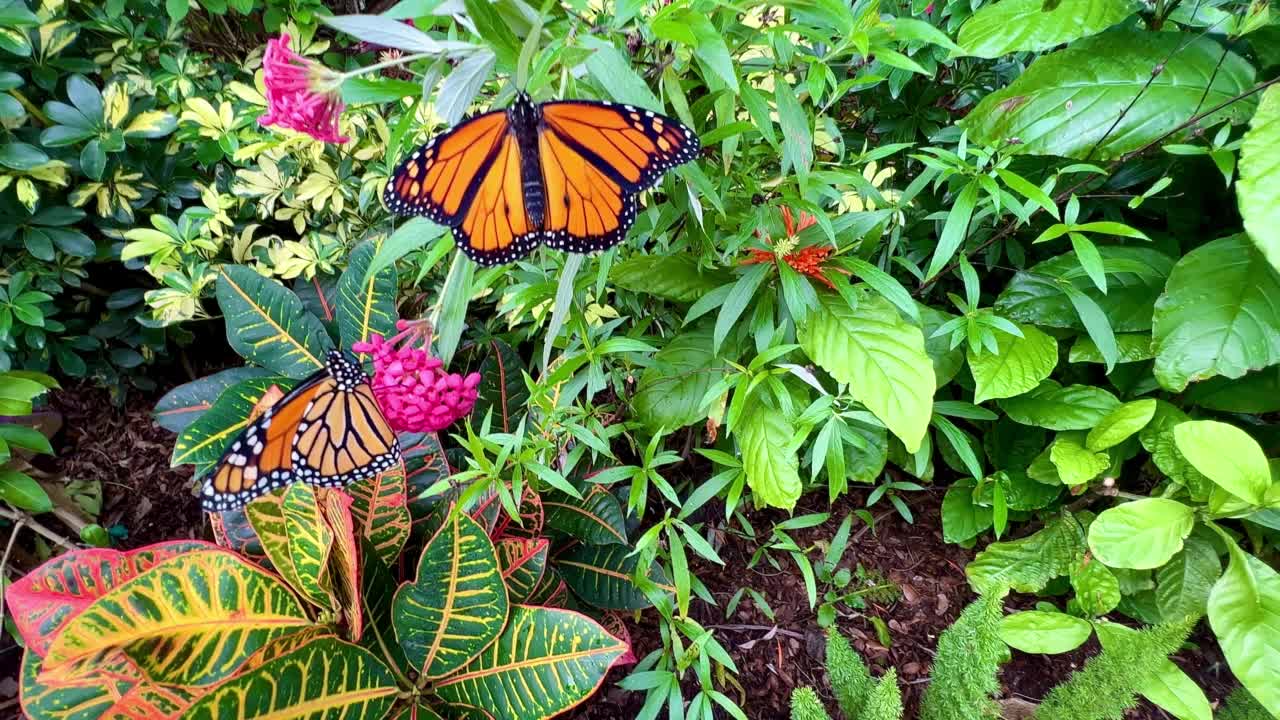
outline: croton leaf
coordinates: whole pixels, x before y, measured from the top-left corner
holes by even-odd
[[[359,535],[371,541],[380,559],[389,565],[396,560],[411,532],[411,518],[407,505],[405,464],[401,463],[374,476],[349,485],[346,489],[353,501],[351,511]]]
[[[561,608],[567,607],[569,600],[569,591],[568,586],[558,571],[553,566],[546,568],[538,584],[531,592],[525,604],[548,607]]]
[[[22,660],[20,695],[23,713],[31,720],[88,720],[94,718],[146,718],[150,720],[177,720],[198,696],[192,689],[173,685],[163,685],[150,680],[124,652],[117,649],[107,651],[91,663],[77,663],[45,671],[41,657],[33,652],[26,652]]]
[[[311,624],[302,607],[281,580],[224,550],[198,550],[170,558],[107,592],[67,624],[50,646],[44,662],[48,669],[96,656],[118,646],[150,677],[159,682],[188,685],[208,685],[230,676],[241,663],[271,639]]]
[[[336,313],[343,347],[351,347],[353,343],[368,341],[371,335],[377,334],[390,338],[396,331],[397,312],[395,300],[398,288],[397,275],[394,264],[388,265],[372,275],[367,273],[378,248],[378,243],[366,241],[357,245],[351,253],[348,266],[339,280]]]
[[[165,394],[157,403],[152,414],[159,425],[173,432],[180,432],[211,408],[224,391],[241,381],[270,376],[270,371],[259,367],[246,366],[226,369],[177,387]]]
[[[300,379],[323,367],[323,355],[333,345],[320,320],[306,311],[298,297],[278,282],[264,277],[247,266],[225,265],[219,270],[216,288],[218,303],[224,314],[228,341],[241,356],[284,376]]]
[[[4,594],[5,605],[29,651],[43,658],[53,639],[70,621],[104,594],[157,564],[185,552],[216,547],[206,542],[185,540],[160,543],[127,552],[105,549],[90,549],[73,551],[51,559],[9,585]]]
[[[274,568],[267,555],[260,539],[249,521],[246,507],[238,509],[209,514],[211,529],[217,544],[249,559],[269,570]]]
[[[325,571],[330,578],[336,602],[336,609],[340,609],[347,625],[348,639],[358,642],[363,634],[363,612],[360,597],[361,591],[359,545],[351,510],[353,501],[350,496],[339,490],[328,488],[317,488],[316,495],[321,516],[333,538]]]
[[[303,589],[305,584],[294,564],[289,544],[289,539],[283,507],[283,489],[278,489],[273,492],[257,497],[244,508],[245,519],[256,538],[271,566],[285,581],[289,586],[296,589],[313,602],[322,602],[321,607],[328,607],[327,596],[320,601],[310,598]]]
[[[550,545],[547,539],[509,538],[496,542],[495,548],[503,579],[506,583],[511,601],[518,603],[526,602],[542,578],[546,568]]]
[[[523,416],[529,397],[529,389],[525,382],[526,365],[523,359],[510,345],[500,339],[490,338],[482,347],[485,353],[478,369],[482,379],[477,389],[477,400],[472,412],[473,422],[478,423],[488,414],[492,413],[491,421],[496,429],[502,432],[513,432]]]
[[[466,664],[498,637],[506,620],[509,602],[493,545],[484,529],[464,513],[455,510],[423,550],[414,581],[400,586],[393,600],[393,623],[401,646],[412,664],[429,678],[439,678]]]
[[[275,375],[248,379],[236,383],[222,393],[213,405],[182,430],[175,444],[171,459],[171,465],[207,463],[213,463],[220,459],[227,443],[247,426],[252,411],[265,392],[274,385],[286,392],[291,382]]]
[[[627,646],[586,616],[565,610],[515,605],[504,631],[490,651],[483,653],[457,672],[441,680],[434,689],[445,701],[487,709],[502,720],[543,720],[574,706],[595,692],[612,664],[628,650]]]
[[[495,541],[506,538],[516,538],[537,539],[542,537],[546,515],[541,495],[527,485],[522,493],[518,508],[518,518],[513,518],[505,511],[500,512],[496,522],[490,532],[490,537]]]
[[[305,483],[293,483],[284,492],[281,508],[284,518],[290,556],[301,585],[297,589],[320,607],[331,607],[330,580],[325,569],[333,542],[333,534],[322,518],[315,489]]]
[[[609,544],[627,544],[625,517],[620,503],[607,489],[594,484],[585,495],[580,499],[561,493],[552,494],[542,500],[546,511],[546,523],[553,529],[585,543],[594,545]]]
[[[183,717],[193,720],[217,720],[230,717],[357,717],[380,718],[388,712],[396,699],[398,688],[391,672],[376,656],[361,647],[332,638],[321,638],[265,663],[222,684],[205,695],[188,710]]]
[[[598,546],[580,545],[555,559],[555,565],[575,594],[591,605],[608,610],[636,610],[649,607],[651,603],[635,582],[639,560],[629,546],[612,544]],[[669,592],[674,592],[674,588],[667,585],[656,562],[646,575],[648,579]]]
[[[412,668],[401,647],[395,638],[392,617],[393,600],[396,590],[396,581],[388,568],[378,557],[370,542],[362,538],[361,593],[360,597],[366,630],[360,641],[361,645],[391,663],[403,674]]]
[[[423,492],[442,479],[447,477],[452,473],[437,433],[402,433],[399,437],[406,474],[408,505],[412,518],[415,522],[429,515],[436,505],[435,498],[422,498]]]

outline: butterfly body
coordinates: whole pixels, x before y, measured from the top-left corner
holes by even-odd
[[[696,135],[676,120],[630,105],[574,100],[536,104],[522,92],[509,108],[472,117],[410,154],[389,180],[384,198],[389,208],[400,214],[421,215],[452,228],[456,242],[469,257],[484,265],[513,262],[544,242],[554,248],[582,253],[604,250],[623,240],[637,213],[636,195],[655,184],[665,171],[694,158],[700,146]]]
[[[385,471],[401,460],[397,438],[380,411],[362,367],[336,349],[327,355],[325,367],[303,381],[249,424],[227,447],[217,465],[206,478],[201,494],[203,508],[211,513],[241,508],[257,496],[296,481],[324,487],[341,487]]]

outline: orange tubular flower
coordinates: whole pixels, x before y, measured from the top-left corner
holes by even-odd
[[[834,286],[826,276],[824,264],[832,253],[831,247],[811,246],[793,250],[796,238],[799,233],[817,223],[816,217],[804,211],[799,212],[798,222],[790,207],[782,206],[781,212],[786,238],[786,244],[773,250],[749,249],[750,255],[740,262],[745,265],[783,262],[797,272],[816,280],[834,290]],[[774,246],[773,240],[757,231],[757,235],[761,237],[767,245]],[[838,272],[847,273],[837,268]]]

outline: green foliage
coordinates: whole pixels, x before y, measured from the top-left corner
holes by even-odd
[[[798,689],[792,694],[791,703],[791,720],[831,720],[817,695],[812,688],[804,687]]]
[[[1216,720],[1269,720],[1271,717],[1263,706],[1244,688],[1237,688],[1226,700],[1219,711],[1215,716]]]
[[[846,718],[858,718],[874,683],[864,662],[852,648],[848,640],[835,629],[829,629],[827,633],[826,656],[825,664],[831,684],[841,710]]]
[[[1000,620],[1004,593],[993,592],[979,598],[964,609],[958,619],[939,636],[931,680],[921,703],[921,717],[927,720],[964,720],[991,717],[994,713],[992,698],[1000,686],[997,677],[999,665],[1005,660],[1007,652],[1000,638]]]
[[[1089,659],[1081,670],[1075,672],[1067,681],[1051,690],[1036,711],[1036,717],[1042,720],[1118,720],[1136,704],[1136,696],[1143,684],[1156,675],[1169,656],[1179,648],[1194,625],[1194,621],[1173,621],[1134,633],[1126,640]]]

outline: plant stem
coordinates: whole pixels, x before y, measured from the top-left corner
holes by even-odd
[[[47,539],[69,550],[77,549],[76,545],[62,535],[43,525],[28,514],[24,512],[10,509],[6,507],[0,507],[0,516],[15,522],[22,522]]]
[[[393,58],[347,72],[340,73],[341,80],[344,82],[349,79],[387,68],[405,64],[420,59],[431,57],[435,57],[439,53],[425,52],[408,55]]]

